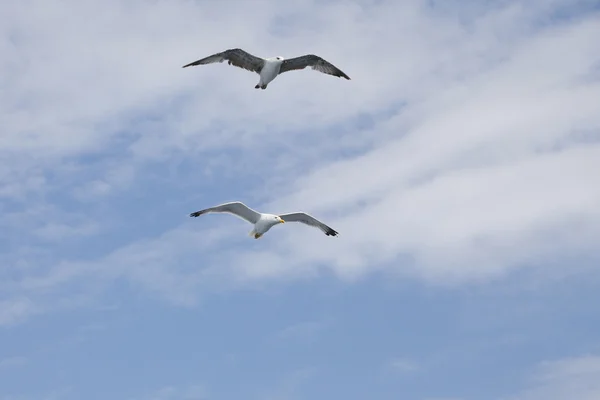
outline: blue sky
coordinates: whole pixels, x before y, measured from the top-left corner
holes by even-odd
[[[229,1],[63,1],[26,0],[1,6],[0,27],[0,247],[0,400],[186,400],[209,399],[289,400],[315,399],[500,400],[595,400],[600,398],[599,282],[600,172],[600,54],[597,50],[600,22],[597,2],[556,0],[463,2],[396,1]],[[263,91],[254,89],[258,76],[224,64],[182,69],[185,63],[236,46],[259,56],[319,54],[344,70],[353,80],[346,81],[308,70],[282,75]],[[276,227],[258,241],[248,237],[251,226],[230,216],[187,217],[191,211],[238,199],[264,212],[307,211],[341,232],[335,239],[298,223]]]

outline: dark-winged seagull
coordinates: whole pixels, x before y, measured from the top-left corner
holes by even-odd
[[[260,213],[250,208],[243,203],[238,201],[222,204],[191,213],[189,217],[198,217],[204,214],[211,213],[227,213],[232,214],[254,225],[253,229],[248,234],[258,239],[274,226],[281,223],[290,222],[300,222],[320,229],[328,236],[337,236],[339,233],[310,215],[303,212],[299,212],[277,215],[264,213]]]
[[[272,81],[280,74],[288,71],[304,69],[309,66],[314,70],[331,75],[344,78],[350,81],[350,77],[342,71],[321,57],[311,54],[289,59],[285,59],[280,56],[263,59],[255,56],[241,49],[237,48],[217,53],[183,66],[183,68],[191,66],[202,65],[219,62],[220,63],[228,59],[228,65],[233,65],[247,70],[255,72],[260,75],[260,80],[254,89],[266,89],[268,84]]]

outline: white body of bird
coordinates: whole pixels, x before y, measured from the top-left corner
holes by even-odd
[[[283,57],[277,56],[279,57],[274,57],[265,59],[265,63],[259,75],[260,77],[259,82],[255,87],[265,89],[268,84],[276,78],[280,71],[281,66],[284,60]]]
[[[274,226],[281,223],[285,222],[278,216],[271,214],[262,214],[258,221],[254,224],[254,228],[249,232],[249,236],[253,237],[257,240],[259,238],[268,231]]]

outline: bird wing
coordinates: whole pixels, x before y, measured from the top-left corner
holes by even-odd
[[[188,64],[183,66],[183,68],[191,66],[201,65],[219,62],[222,62],[227,59],[229,64],[251,71],[259,73],[262,69],[266,60],[255,56],[241,49],[237,48],[235,49],[231,49],[218,53],[212,55]]]
[[[281,214],[278,216],[285,222],[300,222],[320,229],[328,236],[337,236],[339,233],[320,221],[308,214],[303,212],[295,212],[297,213]]]
[[[229,213],[241,218],[255,225],[260,218],[261,214],[245,205],[244,203],[240,202],[229,202],[209,208],[197,211],[190,214],[190,217],[198,217],[204,214],[211,213]]]
[[[289,71],[303,69],[309,66],[314,70],[327,74],[339,77],[343,77],[348,80],[351,78],[338,68],[321,57],[312,54],[284,60],[280,68],[279,74]]]

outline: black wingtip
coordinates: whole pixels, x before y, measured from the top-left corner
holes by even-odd
[[[336,236],[340,234],[336,231],[330,228],[324,233],[328,236]]]
[[[201,60],[197,60],[197,61],[192,62],[183,66],[182,68],[186,68],[187,67],[199,65]]]
[[[197,217],[201,215],[201,212],[194,212],[189,215],[191,217]]]

